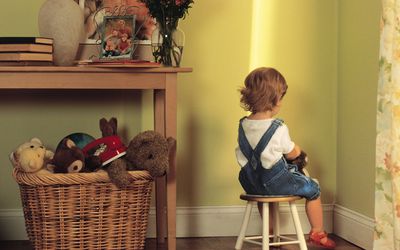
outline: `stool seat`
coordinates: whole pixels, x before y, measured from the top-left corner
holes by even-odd
[[[295,201],[302,199],[302,197],[296,196],[269,196],[261,195],[241,194],[240,199],[247,201],[245,213],[239,235],[236,242],[235,249],[238,250],[242,249],[243,242],[247,242],[260,245],[262,246],[262,250],[269,250],[269,246],[277,246],[291,244],[298,244],[301,250],[307,250],[307,247],[301,226]],[[297,239],[290,237],[280,235],[279,216],[279,202],[288,202],[296,231]],[[248,226],[252,208],[257,202],[262,204],[262,223],[263,227],[261,236],[246,236],[246,231]],[[272,209],[274,222],[273,228],[274,234],[269,236],[269,204],[273,204]],[[261,239],[261,241],[256,241],[257,239]],[[273,240],[270,242],[270,237]],[[284,242],[280,239],[286,240]]]
[[[265,202],[269,203],[270,202],[285,202],[294,201],[302,199],[302,197],[298,196],[273,196],[255,195],[245,194],[241,194],[240,197],[240,199],[248,201]]]

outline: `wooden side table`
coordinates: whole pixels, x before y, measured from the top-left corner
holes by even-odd
[[[154,129],[167,137],[170,136],[176,139],[177,133],[177,73],[193,72],[191,68],[137,67],[109,67],[105,68],[89,67],[21,66],[23,67],[0,67],[0,90],[22,90],[26,89],[35,90],[40,89],[55,90],[59,91],[64,90],[78,90],[82,89],[93,90],[114,90],[133,89],[142,90],[149,89],[154,91]],[[157,235],[158,242],[163,242],[166,235],[167,239],[168,249],[176,249],[176,157],[174,153],[170,165],[169,174],[165,177],[157,178],[156,183],[156,201]]]

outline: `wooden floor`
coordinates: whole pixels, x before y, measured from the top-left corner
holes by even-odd
[[[177,238],[177,250],[233,250],[235,245],[236,239],[235,237],[215,237],[211,238]],[[28,241],[0,241],[0,249],[5,250],[33,250]],[[335,249],[342,250],[358,250],[362,249],[336,236],[332,235],[331,237],[336,241],[337,245]],[[157,245],[155,239],[147,239],[146,242],[145,250],[164,250],[166,249],[165,245]],[[262,248],[260,246],[256,246],[252,244],[244,243],[242,250],[258,250]],[[299,248],[293,245],[288,245],[280,248],[282,250],[298,250]],[[318,247],[308,246],[308,250],[314,250],[323,249]]]

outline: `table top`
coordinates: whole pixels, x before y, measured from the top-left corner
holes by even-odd
[[[61,66],[0,66],[0,73],[7,72],[49,72],[47,73],[56,72],[109,72],[113,73],[117,72],[136,73],[140,72],[147,73],[177,73],[192,72],[192,68],[186,67],[148,67],[137,65],[128,66],[126,65],[116,65],[112,67],[90,66],[67,66],[69,67]]]
[[[177,73],[181,73],[192,72],[192,68],[172,67],[106,67],[80,66],[63,67],[57,66],[0,66],[0,89],[60,89],[152,89],[166,89],[168,83],[175,82]]]

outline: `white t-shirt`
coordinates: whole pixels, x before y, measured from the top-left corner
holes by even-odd
[[[288,129],[286,125],[282,123],[282,125],[278,127],[267,146],[262,153],[260,158],[263,168],[269,169],[278,161],[282,158],[283,154],[287,154],[291,152],[295,146],[294,142],[290,138]],[[242,123],[243,129],[251,147],[254,149],[263,135],[271,125],[274,119],[258,120],[252,120],[245,118]],[[240,166],[243,167],[247,164],[247,159],[241,151],[238,145],[236,149],[236,154],[237,160]]]

